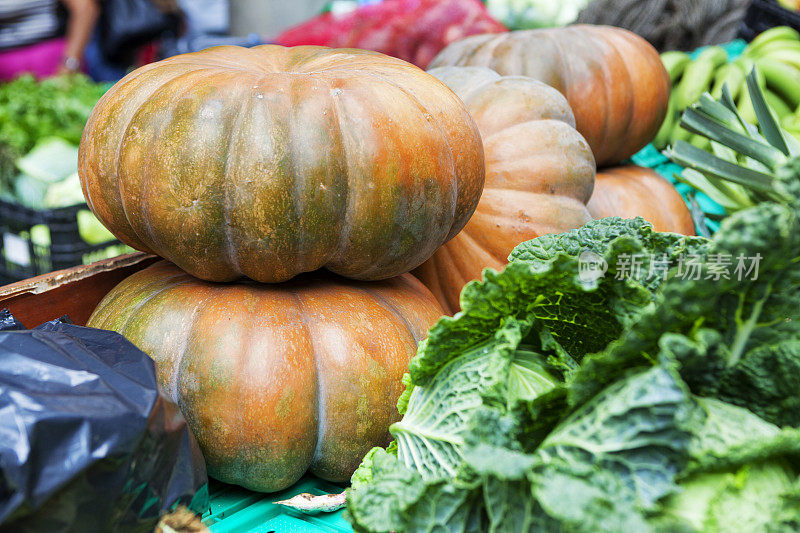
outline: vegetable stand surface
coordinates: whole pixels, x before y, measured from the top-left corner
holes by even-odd
[[[271,502],[287,499],[301,493],[308,493],[318,495],[341,492],[344,488],[321,480],[313,476],[308,475],[288,489],[276,493],[266,494],[255,493],[242,488],[213,481],[210,485],[211,497],[211,510],[203,516],[203,522],[214,533],[259,533],[276,532],[297,533],[320,532],[349,532],[353,530],[344,518],[342,510],[329,513],[304,514],[282,507]]]

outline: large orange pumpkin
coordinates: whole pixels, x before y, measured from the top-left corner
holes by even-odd
[[[447,312],[458,311],[460,290],[467,282],[479,278],[484,268],[502,269],[510,252],[519,243],[544,234],[562,232],[579,227],[591,219],[586,205],[592,193],[595,167],[591,149],[575,128],[574,118],[566,99],[556,90],[534,79],[518,76],[503,77],[489,69],[478,67],[445,67],[429,71],[444,81],[463,99],[476,122],[483,138],[486,163],[486,185],[476,211],[464,229],[414,272],[431,289]]]
[[[450,44],[431,62],[431,67],[450,65],[469,65],[489,67],[501,74],[530,76],[556,88],[566,96],[575,115],[577,129],[586,139],[593,150],[598,166],[616,164],[638,151],[654,138],[666,114],[670,88],[670,80],[657,52],[646,40],[626,30],[607,26],[576,25],[565,28],[532,30],[473,36]]]
[[[160,389],[178,404],[204,452],[210,476],[257,491],[276,491],[291,485],[308,470],[331,481],[346,481],[371,447],[389,443],[388,426],[399,418],[395,404],[403,389],[401,379],[419,342],[442,312],[430,292],[410,274],[374,283],[348,281],[324,272],[312,273],[278,286],[252,283],[216,284],[195,279],[168,262],[160,262],[127,278],[103,299],[88,321],[88,326],[118,331],[155,360]]]
[[[588,205],[589,212],[595,219],[610,216],[618,216],[624,218],[642,217],[651,223],[657,231],[678,233],[686,235],[695,235],[695,228],[691,213],[682,197],[668,181],[651,169],[634,165],[628,165],[599,170],[596,176],[594,191]]]
[[[229,281],[244,275],[262,282],[277,282],[324,267],[349,278],[383,279],[408,271],[421,263],[463,227],[475,208],[484,182],[483,159],[479,134],[462,103],[444,84],[413,65],[375,52],[267,45],[250,49],[226,46],[174,57],[136,70],[117,83],[97,104],[86,126],[80,148],[80,176],[89,207],[119,239],[137,249],[162,255],[193,275],[212,281]]]

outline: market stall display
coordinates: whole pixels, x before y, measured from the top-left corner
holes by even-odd
[[[148,487],[183,478],[143,460],[145,472],[120,516],[147,523],[185,503],[158,527],[222,533],[285,531],[357,533],[593,531],[791,531],[800,528],[799,309],[800,141],[791,135],[800,129],[800,34],[789,26],[768,30],[749,42],[716,42],[742,12],[743,2],[566,2],[549,5],[552,25],[564,25],[580,4],[621,24],[651,24],[648,31],[586,24],[509,32],[486,8],[519,25],[535,1],[363,0],[349,12],[340,5],[280,36],[294,46],[220,47],[162,60],[134,71],[103,95],[88,119],[78,151],[68,138],[40,138],[14,159],[15,196],[42,206],[71,203],[80,183],[101,235],[114,235],[143,252],[43,276],[0,289],[0,304],[31,325],[67,313],[89,329],[55,322],[43,328],[89,330],[107,341],[100,350],[122,374],[131,368],[121,347],[143,356],[148,377],[132,379],[173,410],[182,432],[209,474],[176,497],[147,498]],[[78,524],[57,498],[44,498],[0,520],[0,530],[26,512],[66,526]],[[710,41],[704,49],[658,53],[647,39],[661,44]],[[70,400],[38,410],[43,420],[76,403]],[[24,378],[35,387],[46,386],[50,371]],[[0,475],[0,511],[11,502]],[[100,347],[94,338],[73,342],[80,350]],[[690,16],[694,25],[681,30],[673,24]],[[83,239],[101,239],[83,227]],[[22,469],[37,466],[22,456]]]
[[[755,67],[759,76],[759,84],[770,107],[776,114],[785,128],[796,137],[800,137],[800,52],[800,32],[789,27],[783,26],[765,31],[732,56],[722,46],[710,46],[692,57],[682,52],[666,52],[661,56],[674,87],[670,97],[668,114],[654,141],[655,147],[662,149],[678,140],[689,141],[701,148],[709,147],[708,140],[691,133],[679,125],[681,113],[707,91],[716,99],[721,96],[723,86],[727,86],[729,92],[744,120],[757,124],[757,120],[745,81],[746,75]]]
[[[85,128],[81,145],[79,171],[88,205],[99,219],[123,242],[139,250],[160,255],[195,276],[212,281],[231,281],[243,276],[263,282],[285,281],[300,273],[323,268],[354,279],[383,279],[404,273],[422,263],[466,224],[478,201],[485,178],[480,136],[464,105],[444,84],[411,64],[375,52],[308,47],[287,48],[267,45],[253,48],[221,47],[174,57],[136,70],[110,89],[95,108]]]
[[[575,115],[577,129],[586,139],[593,150],[598,167],[618,164],[652,141],[666,114],[670,88],[669,79],[655,49],[639,36],[618,28],[599,26],[576,25],[565,28],[515,31],[503,34],[473,36],[449,45],[431,63],[431,68],[448,65],[488,67],[503,75],[526,75],[550,85],[565,95]]]
[[[758,128],[744,120],[728,91],[724,90],[720,100],[715,100],[709,95],[703,95],[698,102],[684,112],[681,121],[683,127],[715,143],[713,148],[704,150],[679,140],[667,153],[673,160],[686,167],[678,178],[717,200],[729,213],[745,211],[761,203],[770,202],[790,204],[798,195],[794,178],[798,171],[798,158],[800,154],[800,142],[780,127],[780,123],[768,104],[763,90],[759,85],[757,74],[754,70],[746,79],[755,114],[760,124]]]
[[[397,405],[404,418],[389,429],[396,441],[367,455],[348,492],[348,512],[357,532],[419,531],[437,517],[445,517],[449,531],[623,530],[640,531],[706,531],[765,530],[777,524],[790,531],[800,518],[794,499],[799,478],[798,387],[798,263],[800,226],[795,197],[785,205],[767,202],[729,217],[712,239],[654,232],[643,220],[602,219],[565,234],[540,237],[517,247],[503,273],[489,272],[462,293],[462,314],[440,320],[411,364],[407,390]],[[623,260],[638,253],[662,261],[671,274],[665,278],[659,269],[633,269]],[[698,257],[698,277],[677,274],[674,267],[686,255]],[[580,268],[588,259],[608,270]],[[727,269],[712,257],[733,258]],[[799,186],[796,172],[790,183]]]
[[[7,83],[0,84],[0,229],[4,237],[0,240],[0,281],[7,283],[46,272],[121,254],[126,250],[86,207],[77,173],[78,145],[84,125],[94,105],[108,87],[94,83],[84,76],[73,74],[38,81],[31,75],[25,75]]]

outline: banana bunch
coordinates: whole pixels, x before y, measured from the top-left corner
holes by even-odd
[[[766,100],[786,130],[800,139],[800,33],[789,27],[782,26],[769,29],[756,37],[745,49],[741,56],[731,61],[723,47],[711,46],[705,49],[693,60],[685,52],[671,51],[663,53],[661,57],[672,83],[672,89],[667,116],[653,143],[660,150],[678,140],[687,141],[702,149],[708,148],[708,140],[684,130],[679,124],[681,113],[707,91],[716,99],[720,98],[723,86],[727,86],[741,116],[751,124],[757,121],[746,84],[746,75],[756,66],[758,75],[758,82]]]

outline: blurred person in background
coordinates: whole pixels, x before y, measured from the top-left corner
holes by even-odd
[[[80,71],[82,66],[84,50],[92,35],[99,12],[98,0],[0,0],[0,80],[12,79],[25,72],[31,72],[40,78],[62,73]]]
[[[252,33],[246,36],[236,36],[230,35],[230,9],[229,0],[178,0],[178,4],[182,17],[182,31],[177,35],[171,35],[164,38],[161,43],[161,57],[168,57],[173,55],[198,51],[212,46],[233,45],[249,47],[265,43],[257,33]]]

